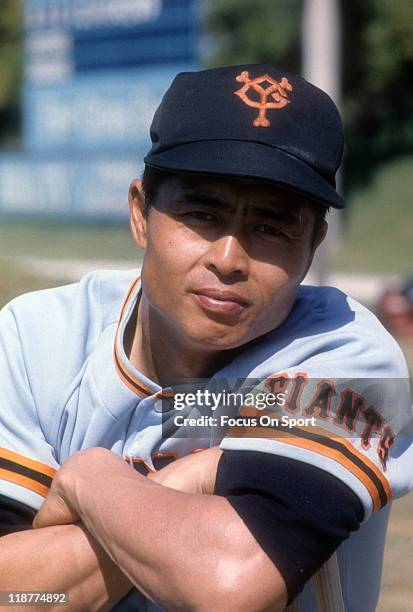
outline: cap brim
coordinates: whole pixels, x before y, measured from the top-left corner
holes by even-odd
[[[339,209],[345,207],[345,202],[330,183],[306,163],[282,150],[263,144],[253,142],[226,140],[216,140],[212,141],[200,141],[182,144],[156,154],[146,156],[144,160],[145,164],[166,170],[238,177],[257,179],[282,184],[307,195],[321,203]]]

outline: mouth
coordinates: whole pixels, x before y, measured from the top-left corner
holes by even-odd
[[[203,310],[216,314],[229,315],[239,315],[250,306],[250,302],[241,296],[229,290],[223,290],[215,288],[203,288],[192,292],[192,294],[197,302]]]

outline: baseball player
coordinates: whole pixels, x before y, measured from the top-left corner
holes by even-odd
[[[300,285],[326,232],[327,207],[344,208],[333,181],[342,155],[343,139],[339,115],[328,95],[301,78],[269,65],[247,65],[177,75],[158,109],[151,127],[152,148],[146,158],[143,182],[134,181],[130,188],[131,231],[137,244],[146,249],[141,272],[95,272],[77,284],[21,296],[2,309],[0,324],[0,469],[1,519],[0,590],[49,592],[69,598],[70,610],[113,609],[280,610],[298,598],[302,612],[316,610],[312,576],[337,550],[345,610],[373,612],[378,598],[383,551],[390,501],[412,488],[412,419],[406,363],[397,344],[368,310],[335,288]],[[242,391],[241,405],[226,407],[227,387]],[[204,383],[195,393],[194,380]],[[30,521],[40,508],[32,530]]]

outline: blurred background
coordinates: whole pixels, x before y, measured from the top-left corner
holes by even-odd
[[[142,158],[150,146],[149,127],[153,112],[177,71],[229,64],[271,62],[300,73],[329,92],[342,112],[346,134],[345,160],[338,184],[349,205],[344,213],[330,215],[330,238],[320,253],[309,281],[336,285],[373,309],[401,344],[413,371],[413,211],[411,191],[413,162],[413,0],[192,0],[2,0],[0,15],[0,304],[25,291],[74,281],[91,269],[135,267],[142,258],[129,237],[127,214],[127,192],[130,181],[143,172]],[[402,612],[413,609],[412,571],[413,567],[413,495],[394,505],[386,556],[380,612]]]

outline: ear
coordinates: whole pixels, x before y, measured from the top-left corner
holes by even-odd
[[[142,187],[142,181],[139,179],[135,179],[130,185],[128,198],[129,202],[130,216],[130,227],[132,236],[135,242],[140,248],[145,249],[147,240],[147,220],[144,213],[144,202],[145,204],[144,193]]]
[[[308,272],[312,264],[316,250],[321,244],[325,238],[328,230],[328,223],[324,220],[318,231],[316,236],[314,236],[310,255],[306,269],[303,275],[301,280],[303,280]]]
[[[326,220],[324,220],[317,234],[314,239],[313,248],[314,253],[316,250],[324,240],[326,236],[328,229],[328,224]]]

